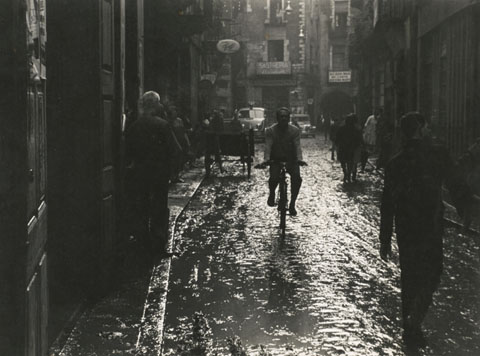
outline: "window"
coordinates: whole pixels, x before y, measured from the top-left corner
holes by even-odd
[[[336,13],[335,16],[335,26],[336,30],[345,31],[347,27],[347,13]]]
[[[282,40],[270,40],[272,41],[268,41],[268,61],[271,62],[283,62],[284,60],[284,41]]]
[[[274,24],[277,23],[281,23],[283,20],[282,15],[282,0],[270,0],[270,23]]]
[[[345,51],[345,47],[343,46],[334,46],[332,52],[332,70],[335,71],[341,71],[346,69]]]

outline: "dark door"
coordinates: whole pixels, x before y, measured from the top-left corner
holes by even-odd
[[[47,334],[48,302],[47,253],[46,249],[47,237],[46,171],[46,116],[45,112],[46,74],[45,52],[46,46],[46,12],[44,0],[27,1],[26,15],[27,51],[29,74],[29,79],[27,83],[27,136],[28,176],[27,215],[28,226],[24,227],[28,230],[27,242],[26,281],[25,291],[26,299],[26,356],[46,355],[47,349]]]
[[[101,20],[100,62],[101,64],[100,72],[101,80],[101,135],[100,140],[102,149],[101,184],[101,204],[102,248],[105,257],[109,257],[113,255],[115,228],[115,167],[115,160],[114,153],[116,145],[115,135],[117,126],[119,120],[116,120],[115,95],[115,74],[114,37],[115,33],[114,28],[114,4],[112,0],[101,0],[100,16]]]

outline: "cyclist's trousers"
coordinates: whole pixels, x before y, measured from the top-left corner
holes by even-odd
[[[290,175],[291,179],[291,183],[292,195],[298,195],[298,192],[302,183],[302,179],[300,173],[300,169],[299,165],[295,163],[291,164],[290,163],[286,165],[286,172]],[[281,167],[279,164],[272,163],[270,166],[270,170],[269,187],[274,187],[278,186]]]

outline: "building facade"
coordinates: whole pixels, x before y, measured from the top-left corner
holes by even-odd
[[[315,51],[313,55],[314,63],[318,63],[319,77],[319,82],[317,94],[318,112],[326,118],[339,119],[347,114],[356,110],[354,98],[356,94],[356,77],[350,66],[349,41],[352,31],[352,18],[359,9],[353,8],[351,0],[320,0],[317,10],[313,12],[316,18],[317,37],[312,39],[318,43],[311,48]]]
[[[302,0],[289,1],[285,0],[266,0],[264,1],[246,1],[245,9],[240,20],[241,35],[238,40],[242,43],[242,55],[241,64],[234,76],[235,95],[234,102],[235,107],[240,108],[248,105],[261,106],[267,108],[267,117],[271,123],[275,120],[273,112],[279,107],[290,107],[293,113],[309,113],[309,102],[313,103],[313,99],[307,89],[306,70],[306,1]]]
[[[365,116],[376,108],[384,109],[383,115],[398,143],[399,139],[398,128],[400,118],[404,113],[414,110],[419,111],[426,116],[432,135],[445,142],[456,157],[463,153],[480,135],[478,113],[480,103],[479,96],[479,48],[480,44],[479,29],[480,14],[478,1],[448,0],[408,0],[380,1],[366,0],[362,2],[363,10],[361,16],[356,18],[355,31],[358,35],[351,43],[351,49],[354,53],[355,67],[359,76],[359,88],[357,99],[361,111]]]
[[[158,90],[163,98],[173,101],[194,118],[197,113],[202,48],[201,35],[211,22],[212,0],[185,1],[109,0],[67,2],[62,0],[0,0],[0,77],[2,84],[0,106],[0,195],[0,234],[2,241],[0,258],[0,354],[43,356],[54,353],[62,338],[63,333],[78,316],[82,305],[109,288],[117,258],[126,240],[123,225],[126,200],[124,196],[124,138],[128,114],[135,113],[138,97],[146,90]]]

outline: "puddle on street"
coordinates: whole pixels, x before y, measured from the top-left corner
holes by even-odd
[[[386,264],[378,256],[379,203],[381,178],[373,173],[360,174],[359,182],[347,186],[341,183],[341,171],[338,163],[329,160],[329,153],[321,142],[311,139],[303,142],[308,167],[302,168],[303,184],[298,203],[299,217],[287,218],[287,233],[284,239],[279,235],[277,209],[267,207],[267,171],[253,170],[252,178],[247,180],[239,163],[226,163],[227,171],[222,174],[217,173],[205,182],[178,224],[176,248],[181,254],[172,260],[164,340],[164,355],[177,355],[188,339],[192,345],[202,339],[210,355],[230,355],[228,339],[237,336],[249,355],[262,355],[262,348],[272,355],[405,355],[401,339],[399,272],[396,258]],[[446,258],[446,273],[439,297],[424,325],[433,329],[427,335],[432,345],[418,354],[423,355],[480,355],[479,318],[480,303],[475,297],[480,292],[478,246],[466,237],[462,243],[472,252],[452,251]],[[463,299],[460,306],[465,314],[452,315],[452,304],[460,295]],[[440,331],[451,332],[452,322],[462,331],[453,332],[451,341],[441,335]],[[451,259],[463,259],[464,266],[448,267]],[[464,273],[477,273],[467,285]],[[457,231],[450,231],[446,239],[455,239]],[[199,335],[197,330],[204,330],[205,335]],[[450,322],[443,320],[446,316],[451,316]]]

